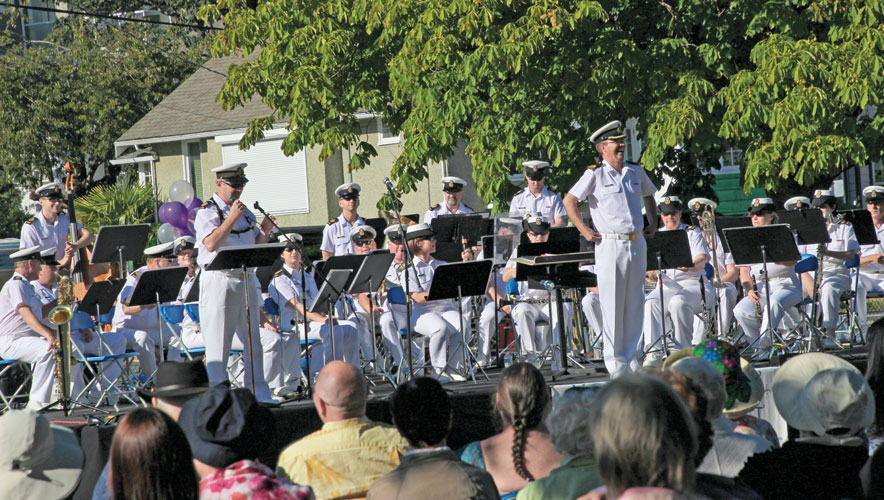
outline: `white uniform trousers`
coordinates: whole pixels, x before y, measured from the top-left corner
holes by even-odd
[[[664,309],[666,315],[662,318],[670,317],[673,327],[673,339],[676,349],[680,349],[691,346],[694,332],[694,316],[702,311],[702,296],[700,283],[695,278],[676,282],[664,281],[663,290],[663,297],[664,305],[661,311],[659,287],[649,291],[645,300],[644,323],[644,348],[649,349],[653,345],[653,351],[647,355],[652,359],[661,359],[663,350],[662,341],[658,342],[662,335],[661,324],[661,314]],[[712,302],[712,292],[707,287],[706,294],[707,305]]]
[[[599,294],[594,292],[588,292],[581,301],[583,312],[586,319],[593,331],[595,338],[603,334],[603,321],[602,312]]]
[[[596,274],[600,285],[599,293],[602,310],[604,339],[604,355],[606,368],[613,377],[619,376],[628,370],[638,370],[638,345],[642,337],[644,309],[644,289],[647,247],[644,238],[640,237],[634,241],[611,239],[604,239],[595,245],[596,261]]]
[[[99,334],[93,331],[91,341],[86,342],[82,331],[78,330],[71,333],[71,339],[77,346],[81,353],[90,356],[121,354],[126,352],[127,340],[123,335],[116,332],[106,332]],[[117,379],[121,372],[121,366],[117,360],[102,361],[100,378],[95,389],[100,391],[110,387]],[[77,363],[72,366],[71,374],[72,386],[72,397],[76,397],[85,387],[86,383],[84,378],[86,369],[82,363]],[[116,396],[111,400],[117,400]]]
[[[534,362],[550,343],[558,345],[560,326],[558,320],[555,299],[552,303],[552,318],[550,318],[550,304],[533,304],[524,302],[515,304],[512,309],[512,314],[515,331],[519,338],[523,351],[526,355],[528,362]],[[546,330],[547,334],[553,336],[544,338],[536,324],[538,320],[543,320],[552,325],[551,329]],[[572,309],[570,304],[563,304],[563,314],[565,325],[570,325],[572,318]],[[562,347],[567,350],[568,346]],[[558,360],[558,352],[556,357]]]
[[[498,330],[495,323],[495,315],[496,303],[492,300],[488,300],[482,309],[479,319],[478,328],[478,343],[479,349],[477,356],[477,361],[490,361],[490,349],[492,337]],[[506,314],[502,311],[497,311],[497,320],[500,321]],[[507,347],[502,345],[498,347],[501,349]]]
[[[724,338],[733,320],[733,310],[736,303],[737,293],[736,287],[734,283],[726,282],[723,287],[718,289],[719,308],[721,316],[721,325],[724,330],[717,335]],[[696,345],[700,343],[704,340],[704,324],[701,317],[694,318],[694,328],[693,332],[692,345]],[[718,327],[718,316],[715,311],[714,303],[707,303],[707,305],[710,317],[716,326],[716,332]]]
[[[34,332],[32,335],[0,335],[0,356],[4,359],[16,359],[33,365],[30,395],[28,400],[45,404],[51,402],[56,367],[54,352],[45,338]]]
[[[259,326],[261,298],[257,278],[253,272],[248,272],[248,278],[244,277],[241,271],[205,271],[201,273],[200,286],[199,315],[201,319],[200,328],[206,342],[206,364],[210,384],[215,385],[228,380],[226,367],[234,336],[245,346],[249,333],[249,316],[251,321],[251,352],[256,354],[261,351]],[[270,389],[264,377],[255,377],[255,387],[244,386],[252,390],[259,401],[271,399]],[[244,356],[246,373],[250,372],[252,362],[256,373],[264,373],[262,356]],[[250,302],[248,312],[245,303],[245,286],[249,287]]]
[[[326,364],[334,360],[341,360],[360,368],[360,347],[358,326],[351,321],[335,319],[333,330],[328,323],[309,322],[308,338],[321,340],[322,344],[313,348],[310,360],[311,377]],[[299,322],[298,326],[299,338],[303,339],[303,325]],[[334,344],[334,353],[332,349],[332,340]]]
[[[129,328],[118,328],[114,331],[126,339],[128,348],[134,350],[137,354],[142,372],[149,377],[157,370],[157,361],[156,346],[160,344],[159,334],[159,330],[153,329],[148,331]],[[180,351],[173,341],[174,337],[167,324],[162,323],[163,338],[162,347],[168,347],[168,354],[167,359],[177,361],[180,359]]]
[[[461,335],[459,327],[460,320],[457,310],[449,310],[441,313],[416,306],[412,310],[413,332],[429,337],[430,362],[436,371],[441,371],[448,367],[459,369],[463,367],[463,356]]]
[[[371,325],[368,313],[357,311],[347,317],[347,321],[351,322],[357,326],[358,336],[358,343],[362,361],[366,363],[372,360],[373,356],[377,354],[373,352],[374,335],[370,330]]]
[[[849,292],[852,288],[851,278],[849,273],[845,272],[824,272],[820,285],[820,309],[822,313],[822,327],[829,330],[834,331],[838,321],[841,295],[845,292]]]
[[[404,337],[400,336],[400,331],[405,328],[407,316],[404,305],[394,305],[393,311],[385,311],[378,320],[382,333],[385,350],[392,358],[393,365],[400,367],[404,356]],[[440,318],[438,322],[434,322],[428,317],[422,324],[423,332],[416,331],[416,316],[412,314],[412,355],[414,360],[419,360],[423,358],[422,342],[420,335],[431,337],[437,334],[441,335],[448,328]]]
[[[781,322],[787,310],[796,306],[802,299],[802,292],[798,283],[797,277],[783,277],[770,279],[771,311],[770,323],[775,328],[782,328]],[[758,282],[762,317],[758,316],[755,311],[755,305],[746,296],[734,307],[734,316],[744,332],[749,343],[754,342],[759,336],[762,331],[766,331],[768,323],[766,303],[766,295],[763,282]],[[769,338],[763,338],[760,343],[755,343],[756,347],[766,348],[771,346]]]
[[[872,291],[877,292],[884,291],[884,272],[878,273],[869,273],[861,272],[859,276],[859,281],[856,293],[856,313],[860,327],[864,336],[868,327],[867,314],[867,294]]]

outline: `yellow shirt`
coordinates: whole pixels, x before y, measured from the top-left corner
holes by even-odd
[[[288,478],[295,483],[312,487],[317,500],[365,498],[369,487],[373,482],[396,467],[408,447],[407,441],[401,436],[396,428],[385,424],[373,422],[364,417],[325,423],[321,429],[291,444],[281,453],[277,468],[277,476]]]

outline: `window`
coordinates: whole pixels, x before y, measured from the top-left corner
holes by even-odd
[[[152,179],[150,163],[146,162],[144,163],[137,163],[138,174],[138,180],[139,186],[144,187],[149,185],[152,183]]]
[[[194,142],[186,142],[182,143],[182,154],[184,165],[184,171],[185,178],[193,187],[195,196],[200,199],[203,199],[203,192],[201,162],[201,144],[198,140]]]
[[[723,167],[735,166],[739,166],[742,158],[743,151],[739,149],[735,148],[730,148],[725,151],[722,157]]]
[[[401,141],[398,133],[393,133],[389,127],[384,123],[381,117],[377,117],[378,129],[378,145],[384,145],[397,144]]]
[[[873,178],[872,181],[875,184],[884,184],[884,165],[881,161],[873,163],[871,166]]]

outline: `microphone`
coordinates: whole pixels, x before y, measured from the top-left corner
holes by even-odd
[[[394,191],[394,187],[392,183],[388,177],[384,177],[382,180],[385,185],[390,192],[392,197],[392,192]]]
[[[253,205],[253,208],[263,213],[265,213],[263,209],[260,206],[259,202],[257,201],[255,201]]]

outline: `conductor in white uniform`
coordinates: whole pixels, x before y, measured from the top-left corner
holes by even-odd
[[[217,192],[198,211],[194,222],[198,251],[197,264],[203,268],[200,280],[199,315],[206,348],[207,370],[211,386],[227,381],[226,367],[234,334],[245,346],[251,330],[250,345],[253,356],[245,356],[245,374],[254,373],[255,387],[249,387],[252,376],[246,376],[247,388],[252,389],[258,401],[272,401],[268,384],[261,375],[263,371],[259,333],[261,297],[257,292],[259,285],[254,270],[248,271],[244,277],[242,270],[225,270],[209,271],[205,269],[215,258],[220,248],[248,246],[265,243],[274,222],[267,217],[258,226],[255,216],[239,199],[248,180],[244,174],[245,163],[223,165],[212,170],[216,175]],[[250,286],[250,303],[244,307],[245,286]]]
[[[629,370],[638,370],[637,347],[642,334],[647,245],[643,237],[652,238],[657,228],[657,214],[654,197],[656,189],[642,167],[624,161],[625,137],[619,121],[613,121],[594,132],[590,138],[603,158],[601,165],[591,165],[563,200],[569,218],[587,241],[596,242],[597,278],[601,284],[599,293],[604,325],[604,352],[605,364],[611,376],[617,377]],[[585,224],[579,213],[577,203],[585,198],[588,202],[594,224],[598,232]],[[649,225],[644,227],[641,206],[644,205]]]

